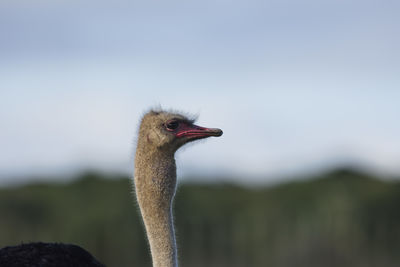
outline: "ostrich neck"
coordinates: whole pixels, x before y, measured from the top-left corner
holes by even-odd
[[[135,159],[135,174],[134,174],[136,194],[150,246],[152,257],[153,267],[177,267],[177,255],[172,213],[172,203],[176,188],[176,167],[173,153],[163,153],[159,151],[148,151],[144,153],[138,148]]]

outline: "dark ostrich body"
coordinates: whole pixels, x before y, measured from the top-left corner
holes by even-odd
[[[38,242],[36,243],[31,243],[14,246],[5,247],[0,250],[0,266],[3,267],[75,267],[106,267],[100,263],[88,252],[82,248],[76,245],[56,243],[46,243]]]

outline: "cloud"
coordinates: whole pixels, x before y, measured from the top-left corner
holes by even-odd
[[[3,129],[0,133],[0,172],[10,174],[75,169],[88,166],[129,171],[131,150],[138,118],[149,106],[159,105],[200,114],[199,123],[222,128],[225,133],[222,139],[213,140],[184,151],[180,154],[181,170],[186,174],[196,172],[201,165],[211,173],[228,173],[257,177],[299,172],[343,160],[363,162],[382,172],[398,173],[399,127],[397,120],[400,81],[398,75],[400,56],[398,49],[400,20],[396,12],[397,2],[385,1],[386,5],[375,6],[374,1],[308,1],[300,3],[293,1],[259,1],[227,3],[214,1],[159,4],[135,1],[119,1],[114,5],[107,1],[43,1],[39,3],[3,3],[0,12],[0,34],[5,39],[0,42],[0,122]]]

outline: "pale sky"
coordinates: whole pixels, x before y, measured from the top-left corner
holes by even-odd
[[[22,181],[34,176],[75,173],[88,168],[103,171],[131,173],[137,122],[144,111],[157,105],[199,115],[198,125],[223,128],[224,136],[192,145],[177,154],[180,176],[205,176],[211,180],[226,175],[239,182],[267,182],[338,166],[352,164],[389,176],[400,176],[400,16],[400,3],[396,1],[177,1],[168,2],[142,1],[14,1],[0,1],[0,184]]]

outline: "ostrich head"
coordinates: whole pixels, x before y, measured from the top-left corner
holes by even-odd
[[[150,111],[143,117],[139,131],[139,138],[146,145],[146,149],[159,151],[162,150],[174,153],[178,149],[185,144],[192,141],[205,138],[212,136],[221,136],[223,132],[219,129],[215,128],[207,128],[195,125],[193,120],[186,117],[180,114],[161,111]]]

